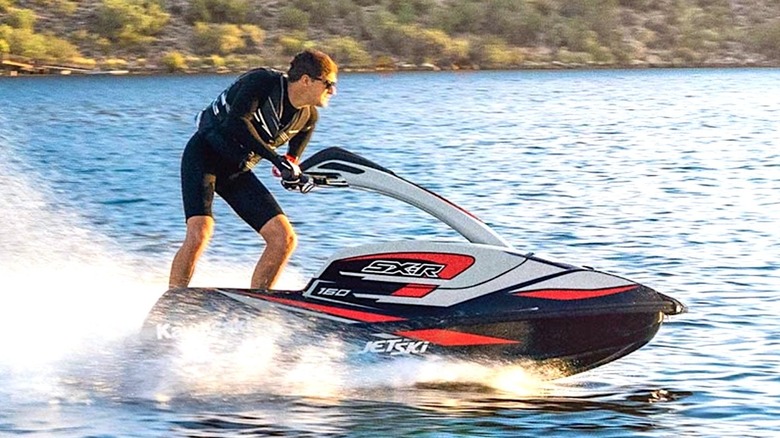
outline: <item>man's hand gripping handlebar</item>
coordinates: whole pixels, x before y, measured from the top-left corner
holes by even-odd
[[[314,181],[307,175],[303,173],[293,157],[286,156],[280,156],[275,166],[278,171],[281,178],[281,185],[287,190],[295,191],[296,190],[306,194],[314,188]]]

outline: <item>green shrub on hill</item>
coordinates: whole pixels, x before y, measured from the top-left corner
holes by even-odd
[[[500,38],[493,36],[473,39],[470,44],[469,59],[475,64],[488,68],[507,68],[520,65],[526,59],[521,49],[510,46]]]
[[[245,48],[244,32],[236,24],[222,24],[196,23],[194,29],[194,34],[192,47],[194,52],[203,55],[214,54],[225,55],[237,52]]]
[[[248,0],[192,0],[189,4],[189,9],[187,12],[187,18],[191,24],[198,22],[243,24],[251,22],[250,13],[252,7]]]
[[[76,12],[78,8],[78,4],[80,0],[34,0],[35,4],[45,7],[48,11],[55,11],[66,15],[70,15]]]
[[[266,36],[266,32],[260,26],[254,25],[241,25],[240,28],[243,33],[243,36],[246,41],[247,49],[258,49],[264,44]]]
[[[364,48],[360,42],[351,37],[336,37],[327,39],[322,43],[322,49],[328,53],[337,63],[354,67],[368,67],[372,66],[372,60],[371,56]]]
[[[92,28],[94,32],[125,48],[140,49],[154,41],[155,37],[169,21],[170,15],[162,9],[161,5],[153,1],[137,0],[102,0],[92,19]]]
[[[0,24],[0,54],[9,54],[11,50],[9,41],[11,33],[13,32],[13,28],[7,25]]]
[[[746,38],[750,46],[762,54],[773,59],[780,59],[780,18],[776,18],[772,20],[759,25],[749,31]]]
[[[478,32],[498,36],[508,43],[516,45],[532,45],[538,40],[543,31],[544,19],[542,15],[532,3],[525,1],[503,0],[490,0],[482,11],[482,17],[480,21],[482,25]]]
[[[286,56],[291,56],[307,48],[313,47],[313,42],[309,41],[305,33],[303,32],[290,32],[290,33],[279,36],[276,42],[279,46],[282,54]]]
[[[449,7],[443,8],[437,8],[434,10],[431,18],[433,26],[438,28],[449,34],[468,33],[476,34],[481,31],[483,24],[483,8],[480,3],[470,0],[458,0],[451,3]]]
[[[9,8],[7,15],[3,21],[7,24],[16,29],[24,29],[33,30],[38,17],[36,13],[33,10],[20,8]]]
[[[187,68],[187,64],[185,60],[185,56],[181,53],[177,51],[172,51],[165,54],[162,58],[162,62],[165,69],[170,73],[179,72],[185,71]]]
[[[278,25],[281,27],[286,29],[299,30],[303,31],[308,29],[310,17],[309,13],[294,6],[288,6],[283,9],[280,14],[278,20]]]
[[[67,61],[80,55],[77,47],[68,41],[49,34],[40,34],[29,28],[13,28],[3,24],[0,28],[0,40],[4,41],[5,48],[1,49],[6,53],[27,57],[44,61]]]

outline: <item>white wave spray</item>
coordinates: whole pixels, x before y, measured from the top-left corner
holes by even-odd
[[[99,393],[122,397],[131,396],[163,402],[183,394],[217,396],[263,392],[337,398],[352,391],[370,388],[399,388],[427,382],[478,382],[486,386],[518,394],[536,390],[540,383],[523,368],[491,367],[460,363],[407,361],[359,367],[346,361],[340,341],[306,331],[306,327],[270,318],[258,325],[255,332],[226,349],[218,335],[193,329],[180,340],[176,356],[153,364],[128,354],[123,348],[137,333],[148,311],[167,284],[168,263],[126,253],[120,246],[93,230],[73,210],[56,202],[57,197],[20,160],[15,160],[6,144],[11,140],[0,136],[0,187],[4,188],[0,217],[3,228],[0,238],[0,285],[4,293],[0,314],[0,375],[6,387],[35,399],[42,396],[54,400],[88,399]],[[219,279],[226,285],[247,274],[225,266]],[[283,281],[301,283],[299,276],[287,273]],[[295,337],[308,337],[307,343],[296,344]]]

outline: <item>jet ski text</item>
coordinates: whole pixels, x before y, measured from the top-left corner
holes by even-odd
[[[341,297],[349,295],[351,291],[350,289],[346,289],[332,288],[322,287],[314,293],[316,295],[329,296],[337,296]]]
[[[367,342],[360,354],[371,353],[383,353],[391,355],[410,354],[421,354],[425,353],[430,343],[426,341],[417,341],[399,338],[396,339],[371,341]]]
[[[384,260],[376,260],[361,270],[362,273],[397,276],[404,276],[434,278],[439,278],[439,274],[445,267],[444,265],[427,263],[413,262],[403,262]]]

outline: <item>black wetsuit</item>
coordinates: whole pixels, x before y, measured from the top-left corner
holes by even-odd
[[[289,142],[288,154],[297,158],[301,156],[311,137],[317,118],[315,107],[305,107],[299,110],[290,103],[287,93],[288,80],[282,73],[266,69],[255,69],[242,75],[198,115],[198,129],[187,144],[182,157],[181,172],[183,202],[186,218],[202,215],[212,216],[212,204],[215,191],[223,198],[241,218],[257,231],[270,219],[283,212],[269,191],[250,170],[259,160],[264,158],[276,164],[280,160],[275,150],[285,142]]]

